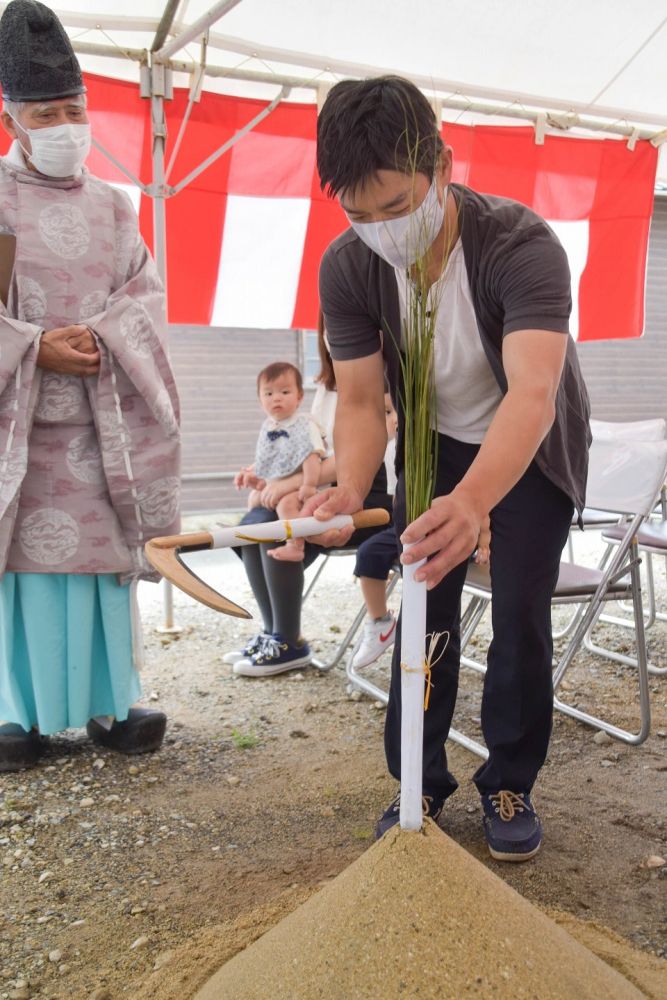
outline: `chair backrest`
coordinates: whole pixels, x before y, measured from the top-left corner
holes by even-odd
[[[656,441],[667,437],[667,421],[663,418],[656,418],[627,422],[618,422],[602,421],[591,418],[590,425],[593,438],[601,440]]]
[[[622,514],[641,514],[647,517],[654,508],[667,475],[667,439],[652,441],[641,441],[616,439],[602,440],[594,438],[590,448],[588,480],[586,494],[586,506]]]

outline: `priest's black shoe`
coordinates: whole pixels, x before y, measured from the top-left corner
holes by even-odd
[[[10,772],[34,766],[43,752],[42,737],[34,730],[26,732],[20,725],[13,723],[5,723],[0,726],[0,772]]]
[[[161,712],[143,708],[130,708],[127,719],[123,721],[114,720],[109,730],[92,718],[86,726],[88,735],[95,743],[126,754],[137,754],[155,751],[161,746],[166,729],[167,717]]]

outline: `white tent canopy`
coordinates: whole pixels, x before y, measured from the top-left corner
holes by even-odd
[[[67,0],[67,8],[55,8],[74,42],[84,70],[104,75],[139,80],[138,62],[157,46],[173,68],[196,72],[203,55],[202,34],[206,32],[204,88],[223,92],[272,99],[284,81],[291,85],[290,100],[313,101],[325,87],[343,77],[397,72],[410,77],[442,104],[444,120],[479,121],[481,112],[494,114],[501,123],[517,116],[537,118],[541,129],[572,127],[581,119],[588,125],[652,138],[667,129],[667,11],[662,0],[637,0],[632,6],[617,0],[479,0],[267,0],[143,0],[140,12],[130,0]],[[663,154],[659,175],[667,184],[667,160]],[[174,84],[188,86],[188,75],[176,73]]]

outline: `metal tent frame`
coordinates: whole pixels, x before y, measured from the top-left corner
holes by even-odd
[[[330,84],[323,82],[322,73],[362,77],[370,73],[401,72],[395,67],[374,67],[276,48],[255,49],[251,46],[211,32],[210,28],[240,4],[242,0],[220,0],[190,25],[176,20],[182,0],[166,0],[164,11],[157,25],[152,19],[110,15],[104,18],[105,28],[156,30],[150,50],[90,43],[73,39],[73,47],[79,54],[116,58],[120,56],[139,64],[141,96],[151,100],[152,184],[144,185],[98,143],[98,148],[154,202],[155,259],[166,286],[167,277],[166,254],[165,199],[177,194],[265,118],[296,88],[316,91],[318,104],[322,101]],[[656,147],[667,141],[667,116],[661,118],[636,111],[629,117],[623,108],[598,107],[594,116],[589,113],[592,101],[584,105],[552,99],[548,101],[527,93],[496,91],[451,80],[412,76],[412,80],[431,95],[440,119],[445,108],[485,116],[499,116],[527,121],[535,126],[536,142],[542,143],[547,127],[561,131],[581,130],[625,136],[631,149],[638,139],[649,139]],[[194,103],[200,100],[205,76],[280,86],[279,92],[256,117],[175,186],[167,184]],[[207,65],[206,54],[209,47],[270,59],[279,63],[300,64],[314,73],[310,76],[287,75]],[[173,73],[187,74],[191,79],[189,104],[169,163],[165,169],[166,124],[164,103],[171,98]],[[93,14],[63,14],[59,15],[66,26],[87,29],[99,27],[100,18]],[[663,27],[662,21],[597,95],[601,96]],[[200,43],[199,62],[173,58],[194,40]]]

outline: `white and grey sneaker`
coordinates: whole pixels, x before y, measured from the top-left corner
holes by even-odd
[[[270,637],[267,633],[261,632],[250,639],[246,644],[242,650],[233,650],[223,655],[222,662],[226,664],[234,664],[240,660],[250,657],[261,648],[261,644],[265,639]]]
[[[366,666],[376,661],[394,643],[396,634],[396,619],[390,611],[384,618],[377,621],[367,620],[364,626],[361,640],[352,660],[352,666],[357,669]]]

